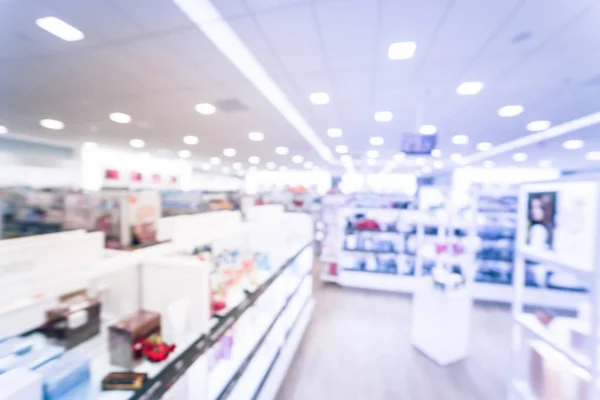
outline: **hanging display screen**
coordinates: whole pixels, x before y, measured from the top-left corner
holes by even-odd
[[[437,142],[437,135],[425,135],[418,133],[403,133],[401,139],[401,147],[400,151],[408,155],[426,155],[430,154],[433,149],[435,149]]]

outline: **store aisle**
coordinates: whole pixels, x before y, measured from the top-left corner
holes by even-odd
[[[504,400],[506,396],[506,381],[510,364],[510,337],[511,321],[509,309],[491,305],[479,305],[475,307],[472,341],[472,354],[468,360],[446,367],[440,367],[412,348],[410,342],[412,310],[410,297],[344,289],[331,285],[324,285],[315,278],[315,294],[317,302],[313,318],[279,393],[278,400],[449,400]]]

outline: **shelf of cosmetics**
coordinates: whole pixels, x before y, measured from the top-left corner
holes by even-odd
[[[511,389],[518,399],[594,400],[600,392],[600,377],[595,377],[597,393],[593,397],[590,392],[591,387],[591,365],[589,357],[590,336],[589,321],[579,316],[575,318],[553,316],[551,312],[544,310],[539,310],[534,314],[521,314],[517,320],[526,331],[524,356],[529,360],[520,381],[514,381]]]
[[[313,264],[307,262],[306,246],[274,272],[266,254],[255,254],[252,260],[243,259],[239,251],[226,251],[214,257],[218,266],[211,274],[212,316],[210,333],[197,338],[175,335],[171,325],[167,331],[171,337],[181,337],[182,348],[164,341],[165,326],[161,313],[142,309],[115,322],[104,324],[101,316],[102,302],[83,290],[61,296],[59,304],[46,311],[46,323],[34,331],[18,336],[7,337],[0,335],[0,384],[9,389],[0,393],[0,400],[42,399],[46,400],[87,399],[95,398],[100,391],[122,391],[124,399],[139,398],[160,380],[165,391],[176,379],[206,351],[211,352],[211,367],[215,367],[220,359],[227,359],[232,347],[231,331],[236,323],[273,285],[276,280],[286,272],[291,274],[293,290],[289,289],[291,279],[287,280],[286,297],[288,301],[297,290]],[[94,380],[93,365],[105,375]],[[94,348],[93,354],[100,353],[100,359],[91,358],[88,347]],[[173,315],[168,315],[168,324],[173,325]],[[198,257],[207,257],[206,251]]]

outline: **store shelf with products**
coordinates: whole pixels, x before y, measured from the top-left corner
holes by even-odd
[[[515,368],[511,373],[511,382],[509,388],[509,398],[517,400],[526,399],[560,398],[595,399],[600,397],[600,313],[597,294],[600,287],[600,266],[598,262],[600,241],[600,215],[598,211],[600,196],[600,179],[589,176],[580,180],[564,179],[541,183],[524,184],[520,189],[516,244],[513,312],[514,318],[513,341],[513,355]],[[556,305],[551,303],[531,310],[527,297],[525,282],[528,261],[541,261],[556,272],[569,276],[572,281],[587,289],[584,293],[553,291],[543,288],[538,289],[550,298],[566,293],[572,296],[571,303],[563,306],[572,313],[558,312]]]
[[[213,253],[191,255],[188,241],[182,247],[172,243],[134,252],[104,251],[102,233],[88,234],[81,231],[57,234],[56,238],[21,239],[10,245],[0,241],[0,251],[6,261],[18,263],[24,251],[34,248],[43,267],[14,277],[14,290],[1,290],[0,327],[14,327],[0,346],[10,357],[0,356],[0,368],[12,369],[12,363],[35,368],[28,357],[48,365],[32,371],[31,376],[42,371],[48,399],[87,398],[112,399],[157,399],[177,392],[177,398],[198,400],[209,399],[210,391],[237,390],[232,378],[242,379],[255,354],[263,354],[262,345],[276,326],[288,332],[300,316],[299,303],[308,304],[311,300],[311,281],[308,277],[312,267],[312,221],[306,216],[281,214],[268,221],[253,221],[250,228],[240,223],[240,232],[232,234],[230,250],[224,249],[227,237],[212,239],[210,249],[240,254],[241,259],[227,261]],[[211,284],[214,273],[232,277],[247,288],[242,299],[231,306],[225,314],[211,319]],[[238,363],[219,360],[209,373],[210,358],[227,335],[236,330],[241,334],[236,340]],[[70,325],[62,331],[49,320],[46,310],[61,310]],[[266,257],[253,258],[255,265],[250,267],[242,258],[255,253],[267,253]],[[22,302],[26,298],[38,299],[43,285],[45,302]],[[29,343],[28,353],[15,347],[18,342]],[[249,275],[233,275],[232,263]],[[39,277],[53,275],[54,279],[35,284]],[[57,378],[56,371],[66,365],[66,373]],[[61,332],[57,348],[54,331]],[[208,235],[200,234],[197,239],[204,243]],[[120,390],[101,390],[107,385]],[[65,345],[65,335],[71,341]],[[78,251],[64,251],[73,247]],[[252,276],[261,278],[252,282]],[[246,323],[257,320],[256,325]],[[105,383],[107,377],[115,379]]]

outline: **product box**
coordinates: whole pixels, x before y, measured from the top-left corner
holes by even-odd
[[[70,398],[84,398],[83,395],[90,390],[90,372],[89,361],[87,358],[83,358],[67,353],[61,357],[47,363],[36,371],[43,375],[43,380],[44,400],[56,400]],[[75,393],[82,394],[81,396],[76,396]]]
[[[147,338],[152,335],[161,333],[161,315],[155,312],[144,310],[139,310],[138,312],[121,320],[113,325],[109,327],[109,337],[110,359],[111,364],[127,368],[133,368],[142,358],[142,354],[135,352],[133,348],[136,343]]]
[[[0,400],[38,400],[43,399],[42,382],[42,375],[36,372],[23,369],[16,369],[0,375]]]
[[[61,303],[56,307],[47,312],[47,322],[45,332],[48,337],[56,340],[58,344],[69,349],[91,338],[99,333],[101,323],[100,319],[101,305],[98,300],[90,298],[83,292],[79,294],[70,295],[61,298]]]

